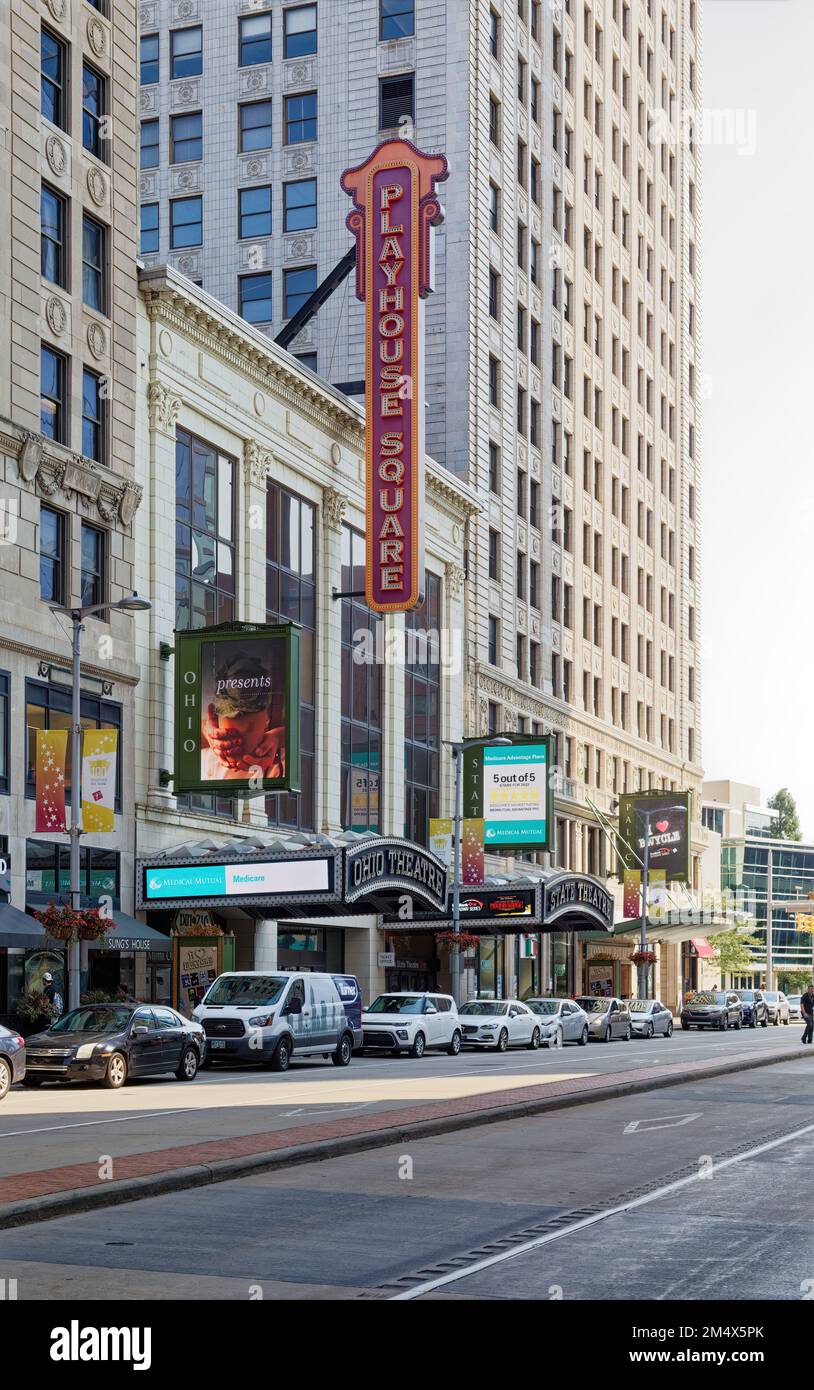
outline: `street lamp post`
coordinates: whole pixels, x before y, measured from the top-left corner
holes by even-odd
[[[72,702],[71,725],[71,816],[69,836],[70,852],[69,865],[71,910],[77,913],[80,909],[80,864],[81,766],[81,635],[85,618],[98,612],[110,610],[127,611],[145,611],[151,607],[150,601],[134,593],[114,603],[99,603],[77,608],[67,608],[60,605],[50,605],[53,612],[70,617],[72,624]],[[80,1000],[80,942],[71,940],[68,946],[68,1009],[78,1008]]]
[[[652,816],[678,812],[686,808],[677,805],[669,807],[649,808],[634,807],[635,813],[644,819],[644,840],[642,864],[642,902],[640,924],[640,949],[643,953],[647,951],[647,943],[646,936],[648,916],[649,878],[650,859],[649,854],[650,826]],[[637,970],[639,998],[647,998],[647,989],[648,967],[643,961]]]
[[[463,755],[470,747],[500,746],[510,745],[511,739],[501,736],[486,739],[478,738],[465,739],[457,742],[445,741],[450,748],[455,764],[455,779],[452,853],[453,857],[452,929],[455,936],[460,935],[460,889],[462,806],[462,773]],[[460,951],[456,944],[452,953],[452,995],[457,1007],[460,1002],[460,978],[461,972]]]

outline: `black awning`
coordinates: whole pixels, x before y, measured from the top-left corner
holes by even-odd
[[[103,937],[89,942],[90,949],[108,949],[128,952],[137,950],[152,951],[171,951],[171,937],[119,910],[115,909],[110,913],[114,925]]]
[[[1,902],[0,907],[0,947],[35,949],[45,946],[48,939],[45,931],[35,919],[6,902]]]

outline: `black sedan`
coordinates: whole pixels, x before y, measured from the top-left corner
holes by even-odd
[[[737,994],[733,991],[704,991],[695,994],[684,1005],[681,1012],[681,1021],[682,1029],[709,1027],[724,1031],[731,1026],[739,1030],[742,1025],[742,1004]]]
[[[37,1086],[46,1081],[96,1081],[111,1089],[119,1089],[129,1079],[170,1074],[183,1081],[193,1081],[205,1054],[206,1042],[202,1026],[168,1007],[133,1003],[84,1005],[65,1014],[45,1031],[28,1038],[24,1085]]]
[[[750,989],[740,989],[735,992],[741,1001],[743,1016],[743,1024],[747,1027],[756,1028],[759,1024],[764,1027],[769,1027],[769,1008],[762,991]]]
[[[18,1034],[0,1025],[0,1102],[4,1099],[14,1083],[22,1081],[24,1077],[26,1064],[26,1051],[24,1039]]]

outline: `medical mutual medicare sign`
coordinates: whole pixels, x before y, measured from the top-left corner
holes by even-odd
[[[408,611],[422,603],[424,582],[423,523],[424,495],[424,463],[423,302],[432,287],[431,229],[444,217],[435,192],[436,184],[449,176],[445,156],[423,154],[407,139],[391,139],[380,144],[363,164],[344,173],[340,182],[355,204],[346,221],[357,240],[356,293],[366,306],[366,601],[371,609],[381,613]]]

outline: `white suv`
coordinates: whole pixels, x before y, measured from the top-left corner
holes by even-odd
[[[462,1037],[456,1004],[450,995],[431,993],[393,992],[379,995],[362,1015],[363,1035],[363,1048],[389,1050],[394,1056],[405,1051],[419,1059],[427,1049],[441,1049],[454,1056],[460,1054]]]

